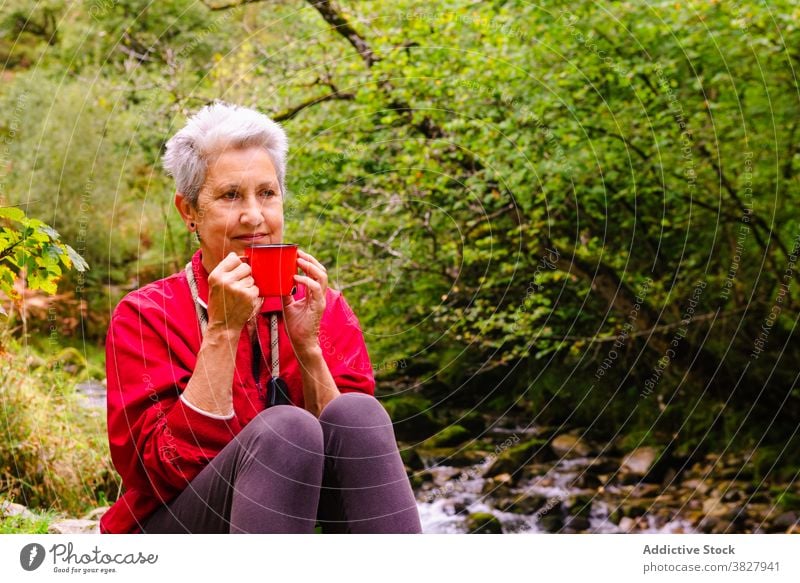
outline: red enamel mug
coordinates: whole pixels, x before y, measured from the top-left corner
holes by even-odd
[[[293,287],[296,285],[293,277],[297,272],[297,258],[298,244],[281,243],[279,244],[256,244],[245,248],[245,256],[239,256],[240,260],[245,261],[250,265],[255,284],[259,289],[259,296],[265,297],[290,295]]]

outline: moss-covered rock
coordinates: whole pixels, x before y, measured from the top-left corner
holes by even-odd
[[[470,411],[454,419],[453,422],[465,428],[471,438],[477,438],[485,434],[487,430],[487,421],[481,414],[476,411]]]
[[[499,519],[491,513],[485,512],[478,512],[469,515],[467,519],[467,528],[469,534],[502,534],[502,525]]]
[[[552,533],[558,533],[564,526],[564,520],[558,508],[554,508],[546,513],[541,514],[538,518],[538,524],[545,532]]]
[[[539,462],[553,460],[552,452],[548,446],[547,440],[536,438],[511,446],[500,452],[486,472],[486,476],[491,477],[506,473],[513,474],[531,462]]]
[[[396,438],[405,441],[423,441],[435,433],[441,426],[434,416],[432,408],[432,402],[422,396],[414,394],[408,394],[383,399],[381,401],[393,422]]]
[[[778,495],[776,500],[777,504],[781,509],[789,511],[800,511],[800,496],[799,494],[787,491],[781,491]]]
[[[420,470],[424,468],[424,463],[416,448],[410,447],[401,447],[399,453],[404,464],[413,470]]]
[[[623,502],[621,509],[622,515],[627,517],[634,518],[645,515],[654,510],[657,506],[657,497],[650,497],[648,498],[631,498]]]
[[[450,425],[432,436],[423,443],[423,447],[449,447],[459,445],[470,439],[470,432],[464,427],[460,425]]]
[[[535,513],[547,505],[547,498],[541,495],[521,493],[513,493],[498,500],[495,506],[505,512],[523,515],[530,515]]]
[[[482,451],[469,449],[462,447],[429,447],[421,446],[417,448],[417,452],[422,460],[429,466],[440,466],[440,465],[457,467],[472,466],[477,466],[483,463],[486,459],[488,454]]]
[[[577,495],[579,496],[574,496],[569,499],[568,512],[570,516],[580,517],[588,519],[593,501],[593,496],[589,495]]]
[[[512,487],[512,481],[509,474],[500,474],[494,478],[490,478],[485,480],[482,486],[481,494],[484,496],[490,496],[494,498],[505,498],[513,496]]]
[[[425,470],[416,471],[409,473],[409,480],[412,487],[415,491],[421,489],[423,485],[427,482],[432,482],[432,477],[429,471]]]

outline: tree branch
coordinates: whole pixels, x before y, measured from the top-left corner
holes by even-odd
[[[289,120],[296,116],[298,113],[307,108],[322,102],[334,100],[353,100],[356,95],[349,93],[342,93],[337,91],[326,95],[312,98],[302,103],[276,115],[272,119],[277,122]]]
[[[338,10],[331,4],[330,0],[307,0],[309,4],[317,10],[323,18],[328,23],[355,48],[367,66],[370,67],[379,60],[363,37],[361,37]]]
[[[216,5],[211,4],[205,0],[203,0],[203,4],[211,11],[218,11],[236,8],[244,5],[256,3],[264,1],[265,0],[242,0],[228,4]]]
[[[20,239],[20,240],[7,247],[0,252],[0,259],[3,259],[11,254],[16,247],[23,242],[23,239]]]
[[[619,334],[615,334],[604,336],[570,336],[546,335],[536,336],[536,340],[543,339],[551,340],[580,341],[592,344],[613,342],[619,340]],[[647,336],[652,334],[656,334],[675,329],[687,325],[682,321],[661,325],[651,328],[632,332],[627,334],[628,338]],[[692,323],[701,321],[725,319],[742,312],[746,307],[721,313],[716,311],[694,316],[691,321]]]
[[[592,126],[584,126],[587,130],[594,131],[606,136],[619,140],[624,144],[626,148],[629,148],[638,154],[643,160],[648,161],[649,159],[648,155],[640,148],[627,139],[622,135],[615,132],[612,132],[602,127]]]
[[[306,0],[338,34],[345,38],[348,42],[358,53],[369,69],[380,59],[361,35],[354,29],[350,23],[334,4],[329,0]],[[390,81],[384,80],[380,85],[380,89],[389,100],[388,107],[404,114],[408,124],[416,129],[428,139],[438,139],[448,134],[434,122],[430,117],[426,116],[420,121],[415,123],[412,117],[414,110],[406,101],[392,97],[394,88]],[[483,164],[465,150],[455,161],[460,166],[472,174],[484,168]],[[215,11],[230,9],[249,4],[260,2],[265,0],[239,0],[227,4],[215,5],[203,0],[204,5],[210,10]],[[305,108],[320,102],[320,100],[313,100],[303,104],[294,110],[290,110],[281,115],[286,115],[285,119],[289,119]],[[326,99],[337,99],[332,95]],[[452,144],[449,151],[454,151]]]
[[[641,320],[648,331],[646,346],[663,357],[670,345],[660,332],[683,323],[682,321],[660,324],[661,315],[645,302],[637,302],[635,293],[621,279],[611,266],[598,262],[595,266],[576,256],[574,250],[564,249],[555,263],[557,268],[566,273],[571,273],[589,281],[593,291],[602,299],[608,303],[609,307],[619,314],[629,315],[637,305],[637,320]],[[721,376],[725,374],[724,369],[717,371],[714,363],[717,359],[704,345],[696,346],[691,344],[688,338],[684,338],[684,349],[679,351],[675,361],[686,367],[686,372],[698,377],[704,383],[714,381],[721,383]],[[550,241],[545,240],[543,247],[552,246]],[[690,359],[690,353],[696,353],[695,357]]]
[[[327,22],[354,47],[369,68],[379,60],[366,41],[350,24],[340,11],[328,0],[306,0],[323,18]],[[207,0],[203,0],[203,4],[211,11],[220,11],[239,7],[264,1],[265,0],[240,0],[225,4],[211,4]]]
[[[714,169],[719,179],[722,186],[727,192],[731,199],[735,201],[744,214],[750,214],[753,227],[752,231],[755,239],[760,246],[768,253],[768,243],[763,239],[759,229],[772,238],[785,257],[788,258],[790,254],[788,250],[779,237],[763,218],[747,207],[738,195],[736,189],[727,177],[718,161],[719,159],[708,148],[706,144],[701,144],[699,150],[710,163]]]

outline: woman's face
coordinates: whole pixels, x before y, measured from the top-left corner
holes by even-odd
[[[227,150],[210,161],[207,169],[205,181],[198,197],[197,208],[191,208],[179,193],[176,203],[185,220],[195,222],[201,241],[204,266],[209,273],[231,251],[243,256],[245,247],[252,244],[281,243],[283,236],[283,197],[272,160],[263,148],[254,147],[250,148]]]

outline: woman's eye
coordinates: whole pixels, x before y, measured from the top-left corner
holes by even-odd
[[[223,195],[224,197],[225,198],[230,200],[236,198],[238,195],[238,193],[234,191],[229,191]]]
[[[270,189],[268,190],[262,191],[262,195],[267,197],[271,197],[276,195],[276,193],[274,190]]]

